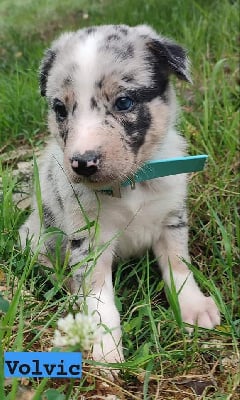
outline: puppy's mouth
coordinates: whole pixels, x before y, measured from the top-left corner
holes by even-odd
[[[103,189],[108,188],[117,183],[120,183],[127,179],[127,176],[122,176],[116,175],[112,173],[108,174],[104,174],[100,171],[94,173],[94,175],[84,176],[79,175],[75,174],[71,174],[70,180],[74,183],[81,183],[93,189]]]
[[[67,171],[70,172],[69,176],[70,180],[74,183],[81,183],[95,190],[109,188],[113,185],[120,184],[133,176],[139,168],[137,168],[137,165],[132,166],[132,168],[123,168],[125,169],[120,171],[114,166],[109,165],[104,165],[102,162],[94,164],[89,165],[84,169],[83,167],[80,172],[79,164],[75,161],[71,163],[71,169]]]

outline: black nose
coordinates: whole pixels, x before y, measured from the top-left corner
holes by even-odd
[[[97,172],[99,163],[100,155],[93,151],[86,151],[83,155],[79,154],[74,154],[72,158],[70,160],[73,171],[79,175],[85,176],[87,177],[92,175]]]

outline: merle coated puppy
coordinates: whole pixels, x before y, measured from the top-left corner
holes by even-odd
[[[24,247],[27,239],[31,239],[31,246],[34,251],[46,228],[57,227],[67,235],[61,244],[69,257],[69,265],[72,269],[72,291],[85,298],[89,313],[94,315],[97,321],[102,326],[100,342],[93,348],[93,357],[97,360],[116,362],[123,360],[121,337],[120,317],[115,305],[112,278],[112,266],[114,259],[141,255],[147,249],[152,249],[158,262],[166,285],[171,285],[170,266],[176,288],[179,292],[179,301],[183,321],[210,329],[220,322],[219,312],[211,297],[204,297],[187,266],[190,261],[188,250],[188,227],[186,207],[187,179],[186,174],[163,177],[136,184],[134,191],[130,186],[121,188],[121,197],[110,196],[104,189],[114,187],[135,173],[147,160],[181,156],[185,154],[186,142],[175,129],[176,105],[175,95],[170,80],[172,74],[185,81],[190,81],[186,52],[177,44],[159,35],[148,26],[109,25],[92,27],[61,35],[46,52],[40,67],[40,82],[41,94],[46,97],[49,104],[49,128],[52,136],[40,162],[39,170],[43,205],[43,224],[41,224],[36,200],[33,197],[33,212],[20,230],[21,242]],[[47,255],[54,250],[54,238],[47,238],[41,251],[47,263]],[[89,250],[98,252],[93,261],[82,263]]]

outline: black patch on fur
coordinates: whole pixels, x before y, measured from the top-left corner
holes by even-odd
[[[174,211],[170,213],[169,217],[175,219],[176,217],[176,222],[174,221],[172,221],[165,226],[168,228],[173,229],[177,229],[184,228],[188,227],[187,218],[187,213],[185,205],[184,205],[182,209],[177,211]]]
[[[122,35],[126,36],[128,33],[128,29],[125,27],[121,25],[115,25],[114,28],[116,30],[122,34]]]
[[[187,222],[183,221],[180,221],[179,223],[175,225],[176,224],[171,225],[167,225],[167,228],[174,229],[186,228],[188,226]]]
[[[81,238],[79,239],[75,239],[71,240],[70,244],[71,248],[71,250],[80,249],[80,248],[85,240],[85,238]]]
[[[109,111],[105,105],[105,113],[106,117],[108,115],[110,115],[114,117],[114,119],[116,119],[112,112]]]
[[[93,97],[91,97],[90,102],[90,106],[92,110],[97,109],[99,109],[96,99]]]
[[[134,55],[134,46],[131,44],[130,43],[127,47],[126,51],[124,53],[125,57],[128,58],[133,57]]]
[[[106,39],[108,41],[117,41],[121,39],[119,35],[115,34],[113,34],[109,35]]]
[[[150,102],[157,97],[164,97],[165,99],[165,93],[167,88],[168,82],[169,81],[163,81],[156,83],[155,81],[152,87],[141,87],[135,90],[135,89],[128,91],[129,96],[136,102],[139,103],[145,103]]]
[[[63,122],[67,119],[68,115],[68,112],[66,106],[63,102],[56,98],[53,101],[52,105],[52,109],[53,109],[56,115],[56,121],[59,123]]]
[[[51,183],[53,179],[52,171],[50,170],[49,170],[47,176],[47,178]]]
[[[136,81],[135,80],[133,75],[126,75],[122,77],[122,81],[129,83]]]
[[[148,43],[148,47],[153,56],[154,56],[156,65],[155,66],[155,71],[158,65],[158,72],[162,75],[168,76],[170,73],[174,73],[177,77],[181,79],[189,82],[190,80],[188,76],[187,65],[187,58],[186,51],[180,46],[167,40],[162,41],[154,39]]]
[[[69,75],[68,77],[64,79],[63,83],[63,87],[71,85],[72,81],[72,79]]]
[[[50,227],[54,226],[55,222],[55,217],[53,211],[45,204],[43,204],[43,219],[44,225],[46,229]]]
[[[58,190],[56,190],[55,193],[56,199],[59,206],[62,211],[64,208],[63,202],[60,194]]]
[[[151,114],[147,106],[143,104],[139,104],[137,114],[136,121],[132,122],[133,121],[124,120],[123,123],[124,128],[128,136],[128,138],[127,142],[131,147],[135,153],[137,153],[139,149],[144,143],[146,134],[151,125]]]
[[[109,120],[105,119],[104,122],[105,125],[110,126],[113,130],[115,128],[111,123]]]
[[[66,121],[63,121],[63,118],[57,114],[56,115],[56,120],[58,124],[62,124]]]
[[[90,28],[86,28],[86,32],[87,34],[91,34],[95,32],[96,32],[96,27],[88,27]]]
[[[58,127],[60,136],[63,140],[65,144],[68,136],[68,112],[65,105],[60,100],[56,99],[54,99],[52,104],[52,108],[55,113],[56,121],[58,123]]]
[[[117,57],[118,58],[123,60],[127,60],[128,58],[132,58],[134,55],[134,46],[132,44],[128,44],[127,47],[121,47],[113,46],[108,48],[114,52]]]
[[[40,66],[40,73],[39,77],[40,91],[42,96],[46,96],[46,89],[49,72],[52,67],[56,57],[56,53],[50,49],[45,52],[45,55]]]
[[[152,97],[152,99],[158,95],[166,102],[168,101],[167,91],[168,87],[169,79],[169,75],[173,73],[183,80],[190,81],[187,75],[186,58],[186,53],[184,49],[178,45],[167,40],[161,41],[156,39],[152,39],[147,45],[149,52],[146,59],[152,71],[152,76],[153,84],[151,89],[146,88],[143,92],[143,95]]]
[[[95,86],[99,89],[101,90],[103,86],[103,83],[105,79],[105,76],[101,76],[103,77],[98,81],[95,82]]]
[[[149,65],[152,77],[152,86],[148,88],[142,88],[142,95],[147,97],[151,96],[149,97],[152,99],[158,96],[159,96],[165,101],[167,101],[166,94],[167,88],[168,90],[169,80],[169,74],[167,65],[163,62],[160,66],[157,59],[152,56],[154,55],[150,55],[146,57],[146,59]],[[139,90],[139,95],[141,95],[141,90]]]
[[[65,145],[68,137],[68,128],[66,122],[61,122],[58,124],[60,137],[63,139],[64,143]]]
[[[72,112],[72,116],[73,115],[77,107],[77,102],[75,102],[73,106]]]
[[[123,46],[118,45],[116,42],[111,43],[107,42],[103,48],[102,46],[102,50],[105,51],[109,51],[113,53],[116,58],[116,60],[120,59],[123,60],[127,60],[128,58],[132,58],[134,55],[134,46],[131,44],[130,44]]]

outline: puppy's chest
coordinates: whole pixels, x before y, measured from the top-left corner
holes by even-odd
[[[135,204],[131,203],[127,204],[131,213],[131,220],[126,221],[126,225],[119,237],[118,248],[117,252],[119,256],[124,258],[127,257],[141,255],[147,249],[151,248],[152,244],[159,239],[161,233],[164,220],[170,211],[171,207],[170,202],[167,202],[165,196],[158,195],[142,200],[140,197],[135,200]]]

